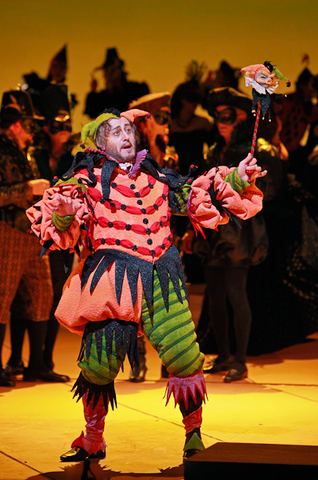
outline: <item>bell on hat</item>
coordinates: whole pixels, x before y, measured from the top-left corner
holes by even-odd
[[[17,90],[11,90],[3,93],[3,94],[0,112],[0,117],[2,120],[15,122],[24,119],[29,118],[43,121],[44,117],[35,114],[31,98],[29,93],[25,91]]]

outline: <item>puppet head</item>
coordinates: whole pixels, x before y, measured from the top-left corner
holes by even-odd
[[[269,61],[265,61],[264,64],[256,64],[245,67],[241,69],[241,73],[245,72],[245,86],[251,86],[259,93],[264,95],[267,93],[271,94],[275,91],[279,84],[279,80],[286,80],[288,88],[290,85],[290,81],[273,65]]]
[[[287,86],[290,87],[290,81],[274,66],[268,61],[265,61],[264,64],[256,64],[245,67],[241,69],[241,73],[245,72],[245,86],[252,86],[253,103],[253,112],[256,111],[254,107],[260,103],[262,112],[264,118],[271,102],[270,95],[274,94],[275,91],[279,84],[279,80],[287,80]]]

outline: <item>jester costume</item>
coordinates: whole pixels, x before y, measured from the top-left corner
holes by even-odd
[[[70,170],[51,188],[47,190],[42,200],[27,211],[33,230],[39,237],[44,250],[64,249],[77,250],[79,244],[87,244],[93,253],[80,263],[67,280],[56,314],[57,319],[72,332],[82,335],[83,340],[78,362],[81,372],[73,388],[77,397],[83,399],[87,431],[73,442],[71,451],[61,457],[61,461],[77,461],[89,457],[104,458],[106,445],[103,438],[104,420],[110,403],[113,408],[116,404],[114,381],[127,353],[130,363],[138,362],[137,335],[146,334],[170,374],[166,389],[167,403],[172,394],[180,407],[186,432],[185,456],[204,449],[200,435],[202,403],[207,395],[202,370],[204,356],[199,350],[189,309],[182,265],[170,228],[171,213],[189,215],[195,226],[213,228],[228,222],[232,214],[244,220],[257,213],[262,207],[262,195],[253,182],[243,182],[238,176],[236,170],[225,167],[214,169],[194,181],[190,176],[184,177],[171,170],[161,168],[146,151],[138,152],[134,163],[128,171],[102,151],[89,148],[84,152],[78,153]],[[72,218],[58,217],[55,207],[61,195],[72,198],[78,209]]]

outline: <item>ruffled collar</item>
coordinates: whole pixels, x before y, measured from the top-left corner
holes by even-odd
[[[141,166],[142,161],[144,160],[147,154],[147,150],[145,149],[138,152],[137,152],[136,156],[135,161],[134,163],[127,162],[123,163],[119,163],[106,152],[100,149],[96,149],[91,147],[87,147],[85,150],[85,153],[98,153],[106,157],[107,159],[116,163],[118,168],[123,171],[128,173],[129,177],[135,177]]]
[[[270,88],[266,88],[262,86],[257,82],[253,79],[245,76],[245,86],[252,86],[257,92],[261,94],[266,95],[266,92],[270,94],[274,93],[278,86],[278,84],[275,86]]]

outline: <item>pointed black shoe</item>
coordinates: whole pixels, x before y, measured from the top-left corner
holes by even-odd
[[[93,454],[89,455],[87,451],[80,447],[75,446],[72,449],[65,453],[60,456],[60,460],[63,462],[78,462],[83,461],[87,458],[92,459],[104,459],[106,456],[106,452],[101,450],[100,450],[95,454]]]
[[[44,371],[31,369],[30,368],[26,368],[25,367],[24,372],[23,380],[29,382],[33,382],[37,380],[40,380],[45,382],[49,382],[64,383],[70,381],[69,377],[65,375],[61,375],[56,373],[51,370]]]
[[[232,367],[226,375],[225,374],[224,381],[226,383],[230,383],[234,381],[239,381],[248,377],[248,373],[246,365],[241,364],[233,364]]]
[[[206,374],[212,374],[217,373],[223,371],[227,371],[231,369],[232,362],[229,359],[219,362],[215,359],[205,368],[203,369],[203,373]]]
[[[12,365],[9,363],[5,366],[3,370],[4,370],[5,374],[9,376],[14,375],[14,376],[19,375],[24,373],[24,365],[21,359],[20,362],[18,364]]]
[[[11,379],[11,377],[2,369],[0,369],[0,387],[14,387],[15,385],[15,381]]]

